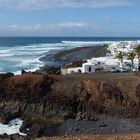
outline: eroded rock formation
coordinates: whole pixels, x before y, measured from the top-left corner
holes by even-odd
[[[73,118],[79,120],[92,120],[96,121],[101,113],[102,114],[111,115],[116,116],[114,115],[129,117],[140,117],[140,78],[135,76],[126,78],[111,80],[105,79],[103,80],[97,79],[91,76],[91,78],[87,78],[87,75],[79,75],[78,77],[72,76],[51,76],[40,74],[24,74],[20,76],[15,76],[12,74],[8,74],[4,75],[0,75],[0,112],[1,110],[0,119],[1,122],[6,122],[12,118],[21,117],[27,120],[31,119],[37,121],[41,124],[48,123],[41,120],[58,120],[60,121]],[[35,127],[38,128],[38,126]]]

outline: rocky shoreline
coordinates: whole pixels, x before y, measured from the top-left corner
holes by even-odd
[[[52,64],[50,65],[62,65],[68,63],[70,63],[74,61],[91,59],[93,57],[100,57],[105,56],[107,51],[106,49],[106,45],[102,45],[98,46],[93,46],[81,47],[73,48],[68,50],[64,50],[49,54],[39,59],[44,62],[48,62],[48,64],[50,60]]]
[[[40,73],[34,73],[26,74],[15,76],[11,73],[6,74],[0,74],[0,110],[1,112],[0,117],[1,123],[6,123],[13,119],[18,117],[25,121],[20,129],[20,132],[27,134],[27,137],[23,137],[16,135],[8,136],[5,134],[0,138],[3,139],[15,137],[11,139],[33,139],[37,137],[50,136],[80,135],[83,134],[85,135],[90,134],[106,134],[129,133],[140,133],[140,88],[140,77],[132,73],[108,73],[86,74],[69,75],[65,76],[57,75],[48,75]]]

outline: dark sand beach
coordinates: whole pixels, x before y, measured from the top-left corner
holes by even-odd
[[[106,55],[107,49],[106,51],[106,47],[105,45],[103,46],[96,46],[80,47],[74,48],[67,50],[65,50],[49,54],[41,58],[40,59],[40,60],[45,62],[50,61],[59,62],[60,64],[69,63],[74,61],[81,60],[91,59],[93,57],[101,57]]]

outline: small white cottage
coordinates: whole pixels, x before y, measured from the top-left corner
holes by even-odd
[[[91,62],[87,62],[87,63],[82,64],[82,72],[85,73],[91,73],[95,72],[95,64]]]
[[[61,68],[61,74],[63,75],[77,73],[94,73],[95,71],[96,65],[94,63],[90,62],[83,62],[85,63],[80,63],[80,66],[79,64],[77,65],[70,64],[65,66]]]

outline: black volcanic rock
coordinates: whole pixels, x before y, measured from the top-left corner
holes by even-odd
[[[93,57],[99,57],[106,56],[106,51],[107,53],[106,46],[107,45],[102,45],[104,46],[95,46],[79,47],[71,49],[58,52],[55,56],[54,54],[54,60],[57,61],[63,61],[68,63],[69,62],[77,61],[80,60],[84,60],[91,59]]]
[[[140,116],[140,95],[140,77],[132,74],[102,73],[98,73],[94,74],[82,74],[62,76],[60,74],[59,76],[55,75],[50,76],[42,74],[25,74],[17,76],[9,75],[0,75],[0,117],[3,122],[7,122],[11,119],[18,117],[20,117],[26,121],[21,128],[21,132],[27,132],[28,136],[33,137],[34,134],[36,138],[45,134],[44,127],[53,128],[55,123],[59,123],[60,121],[64,121],[70,119],[75,119],[78,121],[89,121],[91,120],[95,122],[99,119],[100,115],[108,115],[115,116],[139,118]],[[103,122],[100,126],[105,126]],[[29,131],[27,130],[29,127]],[[79,132],[79,130],[76,131]]]
[[[1,101],[0,105],[1,115],[1,121],[4,116],[9,116],[8,113],[11,114],[8,120],[23,115],[23,114],[32,116],[33,113],[38,117],[44,117],[54,116],[60,118],[66,119],[73,118],[89,120],[96,118],[96,114],[100,114],[105,113],[114,115],[119,114],[117,115],[139,116],[139,102],[140,104],[139,95],[140,92],[139,87],[139,76],[137,81],[132,79],[129,81],[124,79],[122,80],[115,80],[111,82],[107,81],[97,80],[93,80],[91,75],[91,77],[87,75],[71,76],[71,79],[69,76],[63,77],[65,76],[52,76],[37,74],[25,74],[20,76],[15,76],[11,75],[8,77],[7,75],[3,76],[1,81],[0,88],[0,101]]]

